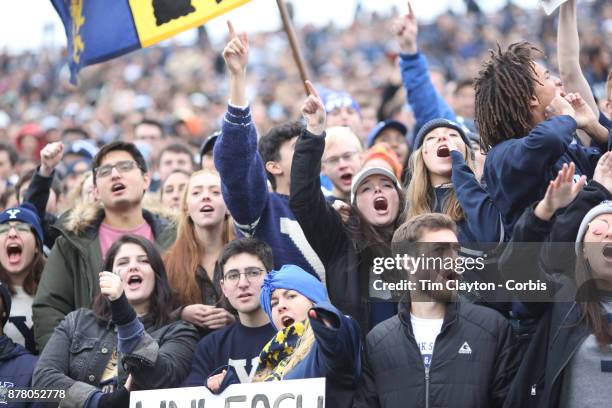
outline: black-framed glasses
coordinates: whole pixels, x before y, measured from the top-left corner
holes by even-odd
[[[98,167],[94,169],[97,177],[107,177],[111,175],[113,168],[117,169],[119,173],[125,173],[130,171],[135,168],[139,168],[138,164],[132,160],[126,160],[124,161],[120,161],[114,164],[108,164]]]
[[[240,272],[239,270],[235,269],[230,270],[225,273],[223,279],[229,283],[234,284],[238,283],[241,275],[244,275],[248,282],[250,283],[260,278],[265,271],[264,269],[256,267],[248,267],[244,269],[244,272]]]
[[[8,233],[13,226],[17,232],[28,232],[32,231],[30,224],[22,222],[15,222],[13,223],[8,223],[0,224],[0,235],[2,235]]]

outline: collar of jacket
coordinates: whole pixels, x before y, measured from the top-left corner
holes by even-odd
[[[90,241],[97,237],[99,228],[103,221],[105,216],[104,207],[95,207],[81,211],[77,211],[76,215],[71,212],[62,215],[59,225],[52,227],[59,230],[65,236],[70,239],[85,240]],[[171,222],[146,209],[142,209],[143,218],[150,226],[156,240]]]
[[[398,306],[398,316],[407,333],[411,337],[415,336],[414,335],[410,317],[410,306],[411,302],[408,293]],[[459,307],[459,300],[446,303],[446,306],[444,318],[440,333],[442,333],[457,320],[457,316]]]

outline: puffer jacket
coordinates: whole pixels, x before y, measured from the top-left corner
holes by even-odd
[[[33,387],[42,388],[67,389],[66,397],[60,405],[67,407],[82,407],[95,392],[99,390],[100,381],[109,360],[118,343],[116,328],[111,324],[105,324],[96,319],[92,311],[88,309],[79,309],[67,315],[55,330],[46,347],[41,354],[33,376]],[[196,330],[191,324],[181,321],[175,322],[159,328],[153,326],[149,319],[144,318],[142,321],[146,331],[135,348],[128,354],[124,355],[118,350],[118,382],[123,385],[131,373],[133,380],[133,390],[140,390],[177,387],[185,378],[189,371],[193,354],[199,337]]]
[[[497,312],[488,308],[472,304],[455,302],[447,304],[443,325],[436,339],[430,369],[425,368],[422,356],[414,336],[410,316],[410,303],[402,302],[398,314],[375,327],[367,336],[362,378],[353,407],[357,408],[464,407],[501,407],[517,369],[519,357],[516,352],[516,345],[509,323]]]
[[[45,266],[34,301],[32,309],[36,341],[38,350],[42,350],[52,334],[53,330],[67,314],[79,308],[88,308],[99,291],[98,276],[103,263],[98,232],[104,217],[104,211],[100,206],[88,205],[76,208],[64,215],[55,228],[60,235],[57,239]],[[176,225],[169,220],[144,209],[143,214],[146,222],[150,225],[157,244],[161,249],[166,249],[174,242],[176,235]]]

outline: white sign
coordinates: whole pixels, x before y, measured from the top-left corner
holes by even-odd
[[[325,378],[316,378],[314,379],[263,382],[231,385],[221,394],[217,395],[212,394],[206,387],[195,387],[151,390],[147,391],[135,391],[130,393],[130,408],[325,408]]]
[[[560,5],[568,1],[569,0],[539,0],[539,4],[544,10],[547,15],[551,15]]]

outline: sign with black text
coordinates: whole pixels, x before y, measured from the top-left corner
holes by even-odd
[[[325,378],[252,383],[231,385],[222,394],[214,395],[205,387],[195,387],[151,390],[145,391],[135,391],[130,393],[130,408],[273,408],[325,408]]]

